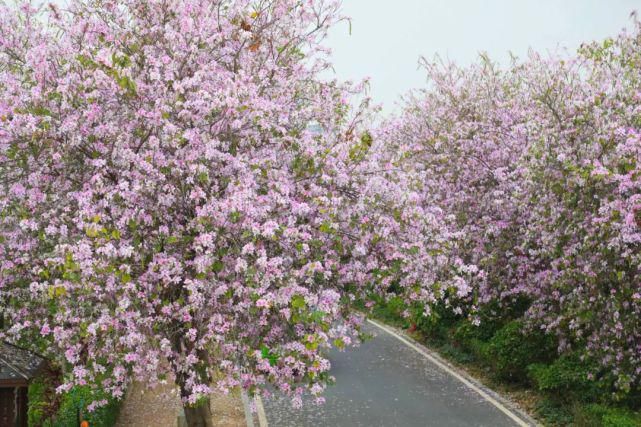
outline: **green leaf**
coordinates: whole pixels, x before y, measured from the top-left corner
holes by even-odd
[[[267,346],[263,345],[261,347],[261,357],[264,358],[268,358],[269,354],[269,349]]]
[[[120,67],[121,68],[125,68],[131,66],[132,63],[130,58],[128,55],[124,54],[122,56],[118,56],[115,52],[112,56],[112,60],[113,64]]]
[[[31,113],[38,116],[52,116],[52,114],[50,110],[44,107],[40,106],[36,106],[31,109]]]
[[[62,286],[50,286],[48,290],[48,294],[50,298],[54,298],[66,295],[66,289]]]
[[[332,227],[330,222],[326,221],[321,224],[320,228],[319,228],[321,232],[331,234],[333,231]]]
[[[212,264],[211,268],[213,272],[217,273],[221,272],[224,268],[224,264],[221,260],[217,260]]]
[[[409,254],[412,255],[417,255],[419,253],[420,249],[418,246],[412,246],[408,251]]]
[[[203,172],[199,173],[197,178],[200,183],[204,184],[208,183],[209,179],[209,177],[207,173],[206,172]]]
[[[128,95],[133,96],[137,95],[137,88],[135,82],[127,76],[118,76],[117,75],[116,80],[119,86],[127,91]]]
[[[291,305],[293,308],[300,309],[305,308],[306,304],[304,297],[300,295],[294,295],[291,300]]]
[[[326,312],[317,310],[313,312],[312,312],[310,317],[312,321],[317,323],[323,321],[323,320],[327,314]]]
[[[265,345],[261,345],[261,357],[264,359],[268,359],[270,364],[270,366],[275,366],[278,360],[278,356],[276,354],[272,353],[270,349]]]
[[[92,59],[85,55],[78,55],[76,58],[82,67],[87,68],[93,69],[97,68],[97,65]]]
[[[241,216],[240,212],[236,211],[235,211],[231,213],[230,212],[229,218],[232,223],[238,223],[240,220]]]

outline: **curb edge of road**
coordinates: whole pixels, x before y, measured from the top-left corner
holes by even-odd
[[[257,395],[255,398],[255,402],[258,421],[258,426],[261,427],[268,427],[267,419],[266,417],[266,413],[263,405],[261,396]]]
[[[455,366],[436,352],[423,344],[417,341],[398,328],[393,327],[376,320],[370,319],[366,321],[379,329],[393,336],[420,354],[443,370],[448,374],[454,377],[502,412],[507,415],[522,426],[529,427],[539,427],[541,425],[515,403],[485,385],[465,371]]]
[[[244,413],[245,415],[246,427],[254,427],[253,413],[250,406],[249,402],[249,398],[245,390],[243,388],[241,391],[241,398],[243,406]]]
[[[250,399],[245,390],[241,390],[241,398],[242,400],[246,423],[246,427],[268,427],[265,410],[260,395],[256,395],[253,400],[254,405],[256,410],[253,411],[250,403]],[[257,418],[257,425],[255,422],[255,418]]]

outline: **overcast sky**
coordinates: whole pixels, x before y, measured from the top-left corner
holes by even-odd
[[[376,102],[384,103],[384,111],[391,112],[398,97],[412,88],[421,87],[425,81],[425,73],[417,69],[418,58],[422,55],[430,58],[437,54],[461,64],[467,64],[476,60],[480,51],[487,51],[491,57],[504,63],[508,60],[510,51],[523,58],[530,46],[539,51],[556,50],[560,47],[574,50],[584,41],[600,39],[618,34],[623,27],[631,28],[630,12],[634,10],[641,12],[641,0],[344,0],[343,13],[352,17],[352,33],[346,23],[338,26],[331,32],[328,44],[332,48],[336,74],[342,80],[350,79],[357,80],[367,76],[371,78],[371,93]]]

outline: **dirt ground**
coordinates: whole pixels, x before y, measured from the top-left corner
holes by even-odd
[[[181,411],[181,404],[178,391],[172,384],[157,387],[149,390],[144,384],[134,383],[129,389],[121,410],[116,427],[128,427],[132,426],[143,427],[177,427],[177,418]],[[246,427],[243,407],[239,392],[226,395],[211,395],[211,408],[214,415],[214,425],[222,427]]]

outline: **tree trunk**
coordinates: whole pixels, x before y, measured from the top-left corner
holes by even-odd
[[[206,400],[197,406],[190,406],[186,405],[182,408],[184,409],[186,423],[188,427],[214,427],[212,415],[210,407],[210,402],[208,398]]]
[[[210,399],[208,398],[199,400],[196,406],[191,406],[185,403],[191,392],[187,387],[187,375],[178,366],[175,359],[171,359],[170,362],[174,371],[176,385],[178,385],[183,403],[183,408],[187,427],[214,427],[210,405]],[[189,353],[191,349],[188,343],[183,341],[183,335],[176,334],[172,338],[172,347],[176,354],[184,354]],[[211,379],[206,369],[202,369],[198,371],[200,379],[204,384],[211,384]],[[206,356],[199,354],[202,360],[209,360]],[[180,330],[180,327],[176,329]]]

